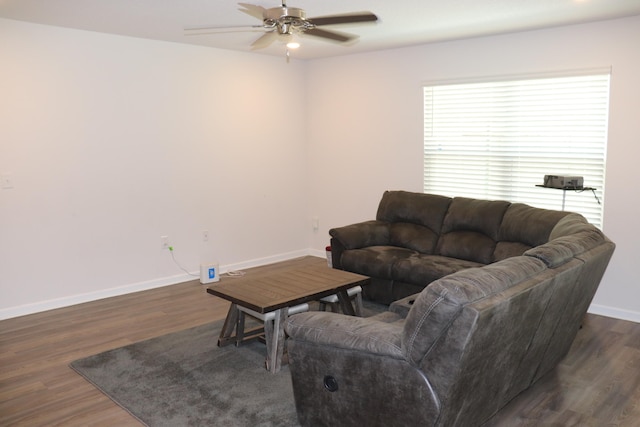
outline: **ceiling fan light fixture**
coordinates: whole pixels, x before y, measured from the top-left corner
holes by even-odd
[[[301,46],[300,42],[300,38],[297,31],[295,32],[293,31],[285,35],[281,36],[284,37],[284,41],[287,48],[287,49],[291,49],[293,50],[297,49]]]

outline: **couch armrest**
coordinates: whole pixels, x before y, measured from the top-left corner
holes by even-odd
[[[389,224],[382,221],[372,220],[342,227],[334,228],[329,231],[331,238],[332,256],[333,268],[343,269],[342,262],[342,255],[345,250],[366,247],[370,246],[387,245],[389,240]]]
[[[406,297],[399,300],[397,300],[390,304],[389,311],[397,314],[403,318],[406,318],[409,312],[409,311],[420,294],[421,293],[417,293]]]
[[[405,360],[404,353],[401,347],[401,341],[403,326],[369,319],[328,312],[308,312],[294,315],[289,317],[285,325],[286,332],[291,339],[352,350],[365,352]]]
[[[383,221],[371,220],[342,227],[334,228],[329,231],[330,236],[338,241],[343,245],[345,249],[353,249],[371,246],[383,245],[387,245],[389,241],[389,224]]]

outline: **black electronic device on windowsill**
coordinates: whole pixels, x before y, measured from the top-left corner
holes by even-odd
[[[544,183],[542,186],[550,188],[562,189],[571,190],[582,190],[584,187],[584,178],[581,176],[571,176],[549,175],[544,175]]]
[[[538,187],[562,190],[563,191],[562,204],[562,209],[564,212],[566,199],[566,192],[569,191],[581,192],[586,191],[592,191],[597,203],[601,204],[595,192],[596,188],[590,187],[584,187],[584,178],[581,176],[570,176],[548,175],[544,175],[544,184],[536,185]]]

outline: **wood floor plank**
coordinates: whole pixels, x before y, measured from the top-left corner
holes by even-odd
[[[157,289],[125,295],[17,318],[0,321],[0,426],[140,426],[139,422],[68,367],[71,361],[128,344],[207,323],[225,317],[230,303],[206,293],[205,288],[197,280]],[[605,426],[638,427],[640,418],[640,324],[588,314],[570,352],[558,367],[516,398],[486,425],[491,426]],[[263,272],[281,271],[289,266],[307,262],[302,258],[248,270],[245,274],[258,276]],[[224,276],[221,280],[235,280]]]

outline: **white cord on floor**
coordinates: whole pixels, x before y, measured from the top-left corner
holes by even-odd
[[[233,270],[226,273],[225,274],[230,277],[241,277],[245,275],[246,274],[244,271],[238,270]]]

